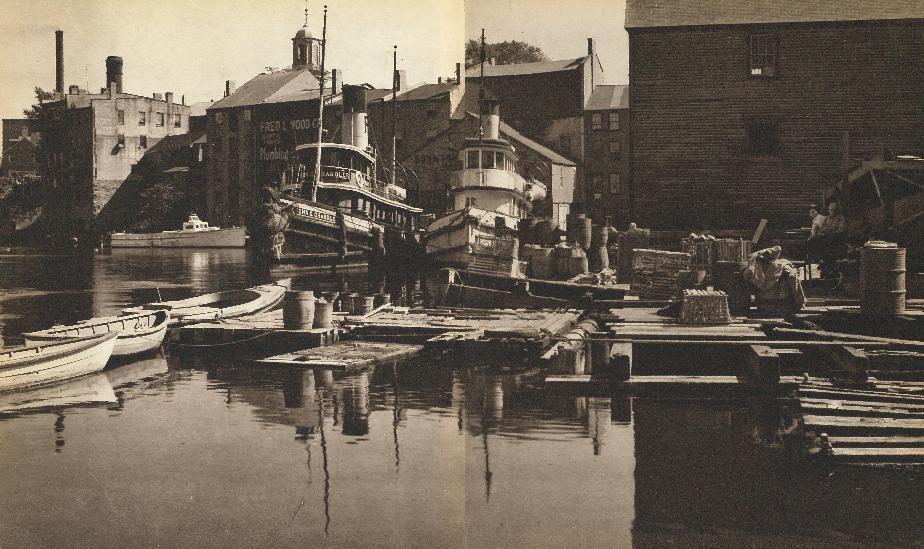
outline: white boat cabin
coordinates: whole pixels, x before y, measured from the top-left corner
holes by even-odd
[[[193,213],[189,217],[187,221],[183,223],[182,230],[185,231],[194,231],[215,230],[218,228],[209,227],[208,223],[198,218],[197,214]]]

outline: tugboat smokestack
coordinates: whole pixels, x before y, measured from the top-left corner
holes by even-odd
[[[368,146],[367,109],[366,91],[362,86],[350,85],[343,85],[342,89],[343,105],[342,132],[343,142],[365,150]]]

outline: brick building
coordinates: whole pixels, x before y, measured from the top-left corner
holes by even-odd
[[[189,107],[175,101],[171,92],[146,97],[122,92],[122,58],[111,56],[106,60],[106,74],[109,85],[98,93],[90,93],[73,85],[65,92],[57,90],[54,99],[43,103],[36,124],[42,135],[40,167],[46,186],[46,217],[53,231],[68,234],[77,234],[99,230],[94,222],[148,149],[167,136],[188,133]]]
[[[760,218],[768,218],[774,228],[806,224],[806,204],[820,200],[823,190],[844,176],[853,164],[886,148],[898,151],[921,151],[924,146],[924,104],[920,92],[924,77],[924,6],[919,2],[868,2],[857,0],[807,2],[783,0],[771,3],[681,0],[668,3],[649,0],[628,0],[625,23],[629,35],[631,111],[630,197],[637,222],[646,226],[692,230],[707,228],[753,228]]]
[[[584,182],[580,199],[585,205],[587,211],[599,222],[609,215],[613,224],[624,225],[629,215],[627,185],[629,178],[629,93],[627,85],[596,85],[584,110],[584,131],[586,147],[583,164]]]
[[[2,142],[0,152],[0,176],[9,176],[16,178],[23,176],[36,176],[38,167],[36,155],[40,136],[38,132],[32,130],[30,121],[26,119],[2,119]]]

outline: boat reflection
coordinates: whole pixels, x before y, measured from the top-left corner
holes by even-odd
[[[19,414],[27,412],[41,412],[72,407],[101,406],[118,404],[118,400],[112,386],[104,373],[96,373],[59,383],[26,391],[19,391],[0,394],[0,421],[6,416]]]

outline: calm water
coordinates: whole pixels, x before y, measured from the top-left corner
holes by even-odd
[[[907,470],[853,468],[827,469],[807,462],[779,437],[791,415],[786,402],[554,397],[538,388],[538,372],[504,367],[465,368],[449,362],[423,359],[350,377],[306,370],[267,370],[228,358],[176,356],[169,351],[55,388],[15,397],[21,409],[0,398],[0,474],[0,547],[308,547],[687,547],[817,547],[921,545],[924,532],[924,474]],[[0,330],[7,345],[25,331],[117,311],[130,303],[180,297],[267,281],[269,274],[249,267],[244,252],[139,252],[85,257],[0,255]]]

